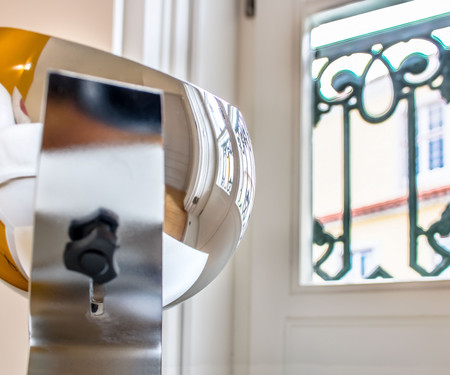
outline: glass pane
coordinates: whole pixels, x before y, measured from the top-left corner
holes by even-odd
[[[314,93],[314,118],[312,138],[312,194],[314,225],[314,235],[312,248],[313,284],[336,280],[351,283],[378,278],[401,280],[416,280],[425,277],[448,277],[450,273],[450,125],[450,47],[450,14],[429,4],[422,10],[417,2],[413,9],[409,3],[318,26],[311,33],[311,46],[314,57],[311,68]],[[351,34],[337,38],[342,29],[351,30]],[[390,16],[380,22],[382,14]],[[364,25],[359,31],[354,25]]]

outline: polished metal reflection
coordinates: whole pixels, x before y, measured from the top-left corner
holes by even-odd
[[[161,126],[161,93],[153,90],[70,74],[51,73],[49,79],[36,200],[35,233],[30,304],[31,321],[29,375],[78,374],[132,375],[160,374],[161,362],[162,276],[162,234],[164,215],[164,177]],[[118,277],[101,285],[92,282],[90,277],[66,268],[63,256],[69,237],[68,230],[73,221],[89,214],[102,206],[115,213],[119,220],[117,235],[119,247],[116,251]]]
[[[15,67],[30,62],[30,69],[22,72],[8,66],[3,72],[15,72],[8,76],[0,73],[0,84],[8,81],[11,88],[18,87],[21,91],[30,121],[40,122],[45,79],[48,69],[58,69],[145,86],[162,90],[164,106],[163,113],[163,132],[165,175],[165,189],[163,306],[169,307],[185,300],[200,291],[214,279],[228,262],[244,233],[254,201],[255,174],[252,148],[242,116],[236,108],[213,95],[195,86],[144,66],[104,52],[51,37],[16,29],[0,28],[0,44],[11,59]],[[19,38],[22,43],[15,43]]]

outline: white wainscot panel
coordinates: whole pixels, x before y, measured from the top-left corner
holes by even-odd
[[[450,359],[448,343],[450,339],[450,317],[406,317],[377,317],[369,318],[322,318],[288,319],[285,326],[285,375],[401,375],[450,375]]]

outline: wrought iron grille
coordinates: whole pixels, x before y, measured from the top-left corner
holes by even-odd
[[[450,99],[450,54],[449,43],[440,36],[446,33],[450,34],[450,12],[432,18],[362,36],[349,40],[317,48],[314,52],[315,61],[325,61],[314,78],[313,91],[314,128],[320,125],[320,119],[338,105],[342,109],[343,138],[343,191],[342,234],[332,235],[318,217],[314,219],[313,243],[325,249],[313,264],[314,272],[323,280],[340,280],[352,269],[352,234],[351,149],[351,128],[350,124],[352,111],[358,111],[363,120],[371,126],[379,124],[390,118],[401,101],[407,103],[408,185],[409,266],[422,276],[438,276],[450,266],[450,249],[445,247],[436,240],[436,236],[450,236],[450,201],[449,199],[440,219],[425,228],[418,225],[417,154],[417,111],[416,90],[423,87],[438,91],[447,104]],[[365,106],[365,90],[368,82],[367,78],[372,66],[382,63],[384,70],[391,81],[393,97],[390,105],[384,113],[374,115]],[[366,64],[362,72],[356,73],[349,68],[342,67],[331,76],[331,86],[337,95],[331,96],[324,94],[324,79],[330,80],[328,69],[332,63],[345,56],[350,56],[358,54],[366,59]],[[436,254],[440,255],[440,260],[433,269],[426,269],[419,264],[418,256],[419,248],[418,243],[419,239],[425,239]],[[403,46],[417,41],[427,44],[435,53],[427,54],[419,51],[406,51],[397,64],[390,60],[388,51],[397,46]],[[336,251],[339,243],[341,261],[339,269],[335,274],[331,274],[324,269],[323,265]],[[393,276],[379,264],[365,278],[389,278]]]

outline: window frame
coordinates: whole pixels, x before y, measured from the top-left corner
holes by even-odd
[[[295,115],[297,128],[293,130],[294,138],[294,170],[297,175],[296,184],[293,190],[293,199],[295,203],[292,217],[294,228],[294,234],[292,254],[293,265],[291,281],[291,290],[293,294],[314,293],[361,292],[362,287],[365,291],[410,290],[418,290],[434,288],[446,288],[450,286],[450,280],[443,280],[436,277],[428,277],[422,280],[402,281],[393,279],[383,280],[376,279],[348,284],[340,280],[317,284],[312,284],[312,253],[311,248],[313,232],[311,194],[312,190],[311,176],[312,170],[312,115],[313,101],[310,94],[312,90],[311,69],[312,57],[309,46],[310,44],[309,31],[321,24],[390,6],[407,3],[415,0],[369,0],[361,1],[347,0],[329,1],[325,0],[321,2],[307,2],[306,6],[298,4],[298,12],[301,16],[296,25],[298,32],[298,50],[300,65],[298,72],[293,72],[297,80],[297,93],[293,93],[293,97],[296,102],[294,106],[298,111]]]

